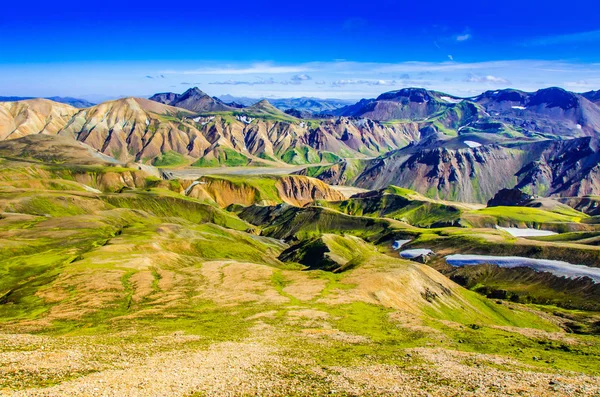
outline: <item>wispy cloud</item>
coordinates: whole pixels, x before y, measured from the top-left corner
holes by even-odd
[[[455,40],[459,42],[463,42],[471,39],[472,37],[473,36],[469,33],[464,33],[466,34],[462,34],[455,36]]]
[[[524,43],[526,45],[542,46],[553,45],[567,44],[588,43],[593,43],[600,42],[600,30],[594,30],[592,31],[580,32],[567,34],[557,35],[553,35],[535,38]]]
[[[466,82],[475,83],[482,83],[505,84],[510,84],[510,81],[506,79],[499,77],[491,75],[480,76],[476,75],[471,75],[465,79]]]
[[[292,81],[300,83],[304,81],[308,81],[313,79],[308,75],[304,74],[300,74],[292,77],[291,80]]]
[[[165,70],[160,72],[163,74],[198,75],[242,75],[265,74],[275,74],[298,73],[306,72],[311,70],[306,65],[284,66],[279,66],[268,63],[259,63],[244,67],[236,67],[228,66],[212,68],[203,68],[188,70]]]
[[[289,80],[276,80],[273,78],[263,79],[259,79],[254,81],[240,80],[235,80],[231,79],[223,81],[218,81],[210,82],[207,84],[216,85],[245,85],[249,86],[262,85],[299,85],[306,81],[313,80],[310,76],[305,74],[301,74],[292,76]]]
[[[334,87],[343,87],[347,85],[358,85],[379,86],[392,86],[398,83],[394,80],[368,80],[346,79],[339,80],[333,81],[331,85]]]

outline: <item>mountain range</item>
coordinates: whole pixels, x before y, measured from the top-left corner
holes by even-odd
[[[301,171],[334,184],[351,184],[362,188],[379,189],[391,184],[410,188],[430,197],[475,202],[487,202],[499,189],[517,187],[538,195],[571,195],[600,194],[595,182],[599,177],[597,139],[600,129],[600,107],[594,103],[598,92],[578,94],[558,88],[550,88],[531,93],[511,89],[486,92],[476,97],[462,98],[419,88],[409,88],[385,93],[374,99],[367,99],[332,111],[333,116],[302,118],[309,111],[285,113],[266,100],[242,107],[208,95],[196,87],[181,94],[167,93],[155,94],[150,99],[124,98],[81,109],[44,99],[0,103],[0,139],[10,139],[38,133],[70,137],[122,162],[134,161],[162,166],[231,166],[248,165],[323,164]]]

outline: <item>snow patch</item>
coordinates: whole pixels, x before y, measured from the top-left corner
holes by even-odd
[[[236,116],[236,118],[237,120],[242,122],[246,124],[250,124],[254,119],[249,117],[245,115],[240,115]]]
[[[81,184],[84,189],[89,192],[100,194],[103,192],[99,190],[84,184]]]
[[[496,226],[497,229],[505,231],[515,237],[537,237],[555,235],[558,233],[550,231],[538,229],[526,228],[518,228],[506,227]]]
[[[411,241],[412,240],[396,240],[392,246],[393,249],[396,250],[400,249],[403,246]]]
[[[361,119],[353,121],[353,124],[358,127],[363,127],[367,124],[368,120],[366,119]]]
[[[196,181],[195,181],[185,190],[184,195],[188,196],[191,192],[193,188],[197,185],[206,184],[206,182]]]
[[[563,276],[569,278],[589,277],[596,283],[600,283],[600,268],[594,268],[582,265],[576,265],[566,262],[561,261],[510,256],[463,255],[462,254],[450,255],[445,257],[446,261],[449,265],[458,267],[485,264],[492,264],[500,267],[507,268],[527,267],[542,272],[549,272],[559,277]]]
[[[429,249],[408,249],[410,250],[405,250],[400,252],[400,256],[405,259],[413,259],[423,255],[424,256],[433,254],[433,251]]]
[[[456,104],[462,102],[462,99],[458,99],[445,96],[441,96],[440,99],[444,100],[443,101]]]
[[[577,129],[581,130],[582,129],[582,125],[581,124],[577,124]]]
[[[482,145],[483,144],[474,141],[466,140],[464,142],[468,147],[473,148],[481,147]]]

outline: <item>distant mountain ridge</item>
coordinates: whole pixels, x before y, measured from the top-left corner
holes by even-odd
[[[55,102],[67,104],[77,108],[85,108],[90,107],[95,105],[95,104],[84,99],[69,97],[52,96],[54,97],[46,97],[42,99],[47,99]],[[10,102],[26,100],[35,99],[39,97],[29,97],[7,96],[0,96],[0,102]]]
[[[218,102],[231,108],[238,108],[248,107],[263,100],[267,100],[275,107],[283,111],[294,109],[300,112],[308,112],[313,114],[326,113],[330,113],[335,110],[353,103],[353,100],[329,99],[325,99],[308,97],[292,98],[262,98],[238,97],[230,95],[223,95],[218,97],[212,97],[213,100]],[[196,87],[195,87],[182,94],[178,94],[170,92],[156,94],[149,98],[149,99],[174,106],[183,107],[189,110],[193,110],[189,103],[182,106],[180,98],[190,91],[196,92],[198,95],[203,96],[199,93],[209,96]]]

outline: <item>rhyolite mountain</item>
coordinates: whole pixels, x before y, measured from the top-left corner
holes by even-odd
[[[219,165],[245,165],[253,163],[280,163],[299,164],[337,161],[341,157],[363,157],[376,156],[401,147],[419,138],[418,130],[401,126],[387,126],[368,120],[349,120],[345,119],[325,120],[319,123],[308,123],[287,115],[264,101],[244,109],[244,113],[219,112],[214,115],[197,116],[195,112],[140,98],[125,98],[82,109],[41,99],[0,103],[0,139],[11,139],[33,134],[65,135],[85,143],[99,151],[124,162],[137,161],[162,165],[190,164],[196,162],[198,166]]]

